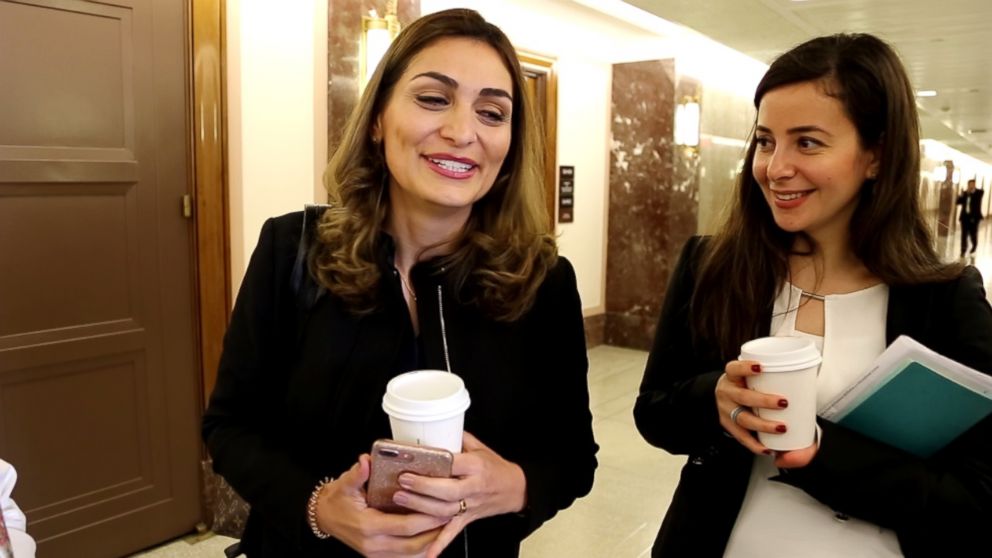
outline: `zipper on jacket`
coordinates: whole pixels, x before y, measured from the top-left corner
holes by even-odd
[[[450,361],[448,345],[446,334],[446,327],[443,307],[442,286],[438,284],[437,289],[437,295],[439,311],[441,331],[443,344],[443,348],[446,367],[449,373],[452,371]]]
[[[442,286],[439,284],[437,287],[437,296],[441,331],[446,369],[450,373],[452,372],[446,333],[446,325],[443,306]],[[462,534],[464,553],[465,558],[469,558],[468,525],[463,528]]]

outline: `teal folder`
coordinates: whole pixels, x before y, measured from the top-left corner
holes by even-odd
[[[928,457],[945,446],[992,412],[992,400],[938,373],[917,361],[911,361],[893,375],[839,420],[838,424],[921,457]]]

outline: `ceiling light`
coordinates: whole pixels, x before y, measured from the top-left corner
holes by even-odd
[[[916,92],[916,96],[921,97],[933,97],[937,96],[937,91],[933,90],[917,90]]]

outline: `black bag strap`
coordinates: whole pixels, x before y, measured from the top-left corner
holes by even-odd
[[[291,284],[296,297],[299,308],[305,312],[309,310],[325,292],[325,288],[317,283],[311,275],[308,264],[308,254],[316,233],[316,226],[325,210],[332,206],[325,204],[306,204],[304,208],[302,228],[295,261],[291,276]]]

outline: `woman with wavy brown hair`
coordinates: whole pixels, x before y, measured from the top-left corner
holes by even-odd
[[[331,205],[312,223],[299,212],[267,221],[236,302],[214,393],[204,419],[204,436],[218,471],[253,507],[240,548],[250,556],[492,556],[517,556],[521,539],[591,489],[596,462],[586,381],[587,364],[581,308],[573,269],[558,253],[542,203],[541,145],[514,49],[503,33],[471,10],[448,10],[417,19],[396,38],[372,77],[325,173]],[[473,400],[466,414],[462,453],[455,454],[451,480],[403,474],[393,502],[412,512],[397,516],[367,507],[363,485],[369,480],[369,449],[374,440],[391,436],[381,404],[387,381],[399,374],[415,369],[444,369],[461,376]]]
[[[992,314],[978,270],[940,261],[919,208],[919,125],[913,89],[898,56],[886,43],[868,34],[844,34],[811,39],[774,60],[755,91],[756,122],[727,223],[713,238],[691,238],[670,281],[634,414],[638,429],[650,444],[689,457],[654,547],[654,556],[812,557],[845,556],[963,556],[971,549],[985,547],[984,532],[992,518],[992,416],[931,457],[918,457],[819,418],[820,435],[808,448],[775,452],[761,444],[754,433],[787,433],[789,424],[760,418],[755,410],[787,408],[788,398],[747,388],[745,378],[766,373],[758,362],[737,360],[743,342],[768,335],[809,338],[823,355],[815,386],[819,408],[847,389],[898,336],[906,334],[934,350],[987,374],[992,373]]]

